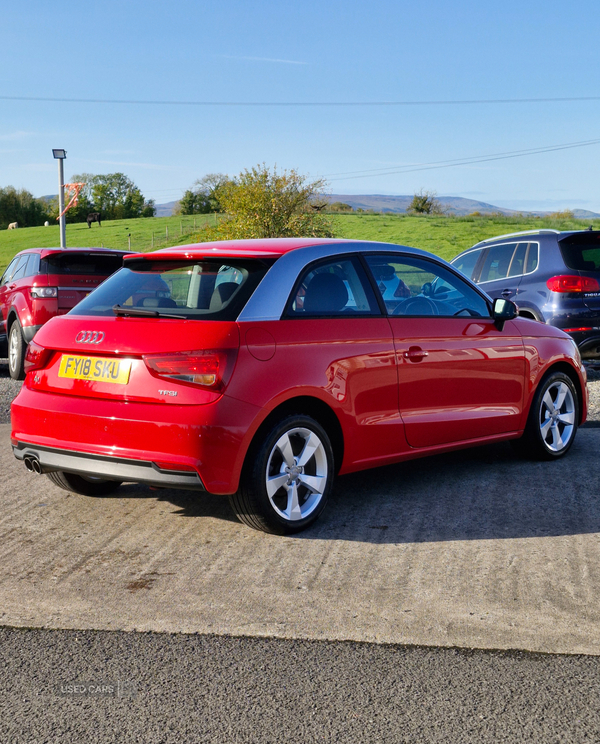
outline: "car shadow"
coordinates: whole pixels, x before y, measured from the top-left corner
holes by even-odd
[[[492,445],[407,462],[338,477],[327,508],[316,523],[305,531],[285,539],[344,541],[390,544],[448,541],[528,538],[600,532],[600,485],[595,460],[600,437],[594,431],[585,436],[580,434],[568,456],[556,462],[534,462],[521,459],[508,443]],[[199,518],[208,517],[235,523],[243,530],[248,529],[237,522],[226,497],[188,491],[166,490],[155,491],[134,485],[119,488],[118,497],[156,498],[174,505],[178,516]]]
[[[567,458],[552,462],[533,462],[520,458],[508,443],[481,447],[339,477],[328,510],[314,527],[298,536],[303,539],[327,539],[396,544],[422,542],[527,538],[591,533],[600,533],[600,478],[595,461],[600,437],[590,431],[590,438],[580,435]]]

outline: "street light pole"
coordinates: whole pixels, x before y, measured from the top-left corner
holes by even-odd
[[[64,213],[64,171],[63,162],[66,157],[66,150],[62,149],[53,149],[53,157],[58,160],[59,193],[59,206],[60,244],[60,248],[66,248],[66,216]]]

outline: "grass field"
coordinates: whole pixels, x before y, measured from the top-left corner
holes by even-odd
[[[179,217],[148,218],[108,221],[102,222],[102,228],[95,223],[89,229],[86,223],[66,224],[66,242],[68,247],[106,247],[116,249],[128,249],[130,235],[132,251],[145,251],[188,242],[185,237],[207,222],[214,223],[215,215],[199,215]],[[44,227],[21,228],[9,231],[5,230],[0,232],[0,271],[3,271],[13,256],[21,250],[34,247],[52,247],[60,245],[60,237],[58,224]]]
[[[338,237],[395,243],[415,247],[426,250],[448,260],[483,239],[517,231],[550,228],[560,230],[582,230],[593,224],[594,229],[600,229],[600,220],[586,221],[572,219],[560,220],[541,218],[489,216],[475,217],[421,216],[382,214],[351,214],[336,216],[336,233]]]
[[[561,230],[584,229],[591,225],[600,230],[600,221],[564,220],[541,218],[491,216],[487,217],[416,216],[387,214],[347,214],[333,217],[337,237],[395,243],[421,248],[448,259],[482,239],[516,231],[549,228]],[[94,223],[90,229],[86,223],[68,224],[66,228],[67,247],[93,247],[102,246],[117,249],[144,251],[191,242],[190,236],[206,222],[214,223],[215,215],[198,215],[198,216],[151,218],[103,222],[101,227]],[[26,248],[59,246],[60,241],[58,224],[47,227],[24,228],[0,231],[0,273],[16,253]]]

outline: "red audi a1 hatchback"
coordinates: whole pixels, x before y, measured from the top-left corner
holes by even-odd
[[[78,494],[101,495],[115,491],[123,481],[228,495],[238,518],[254,528],[276,533],[297,532],[312,523],[324,509],[335,475],[493,441],[512,440],[527,453],[550,460],[566,454],[587,411],[586,376],[574,341],[559,329],[517,316],[517,306],[505,299],[492,300],[446,262],[417,249],[379,243],[305,238],[204,243],[125,257],[124,266],[67,314],[46,322],[27,349],[25,384],[12,405],[12,442],[14,453],[30,471],[45,473],[56,485]]]

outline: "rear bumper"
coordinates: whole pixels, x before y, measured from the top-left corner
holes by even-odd
[[[22,460],[26,448],[37,453],[40,463],[49,468],[156,485],[200,488],[214,494],[231,494],[237,490],[246,450],[260,418],[261,408],[224,396],[214,403],[205,405],[185,405],[81,398],[77,396],[40,392],[30,389],[27,380],[11,406],[12,438],[16,457]],[[59,459],[59,454],[72,459]]]
[[[168,487],[198,490],[202,491],[206,490],[198,474],[194,473],[161,469],[156,463],[86,454],[44,447],[23,442],[18,442],[13,447],[13,453],[18,460],[33,459],[39,463],[41,473],[60,471],[121,481],[141,483],[158,487]]]
[[[27,344],[30,343],[37,332],[43,325],[32,325],[30,326],[23,326],[22,331],[23,337]]]

